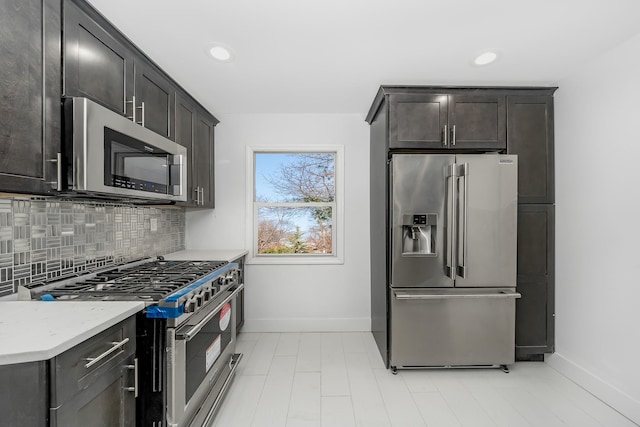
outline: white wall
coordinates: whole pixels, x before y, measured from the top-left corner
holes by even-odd
[[[552,365],[636,422],[640,422],[640,34],[588,64],[577,73],[559,82],[555,98],[556,196],[556,353],[546,360]]]
[[[246,269],[246,318],[244,331],[358,331],[370,330],[369,204],[369,126],[360,115],[261,114],[220,116],[221,123],[216,127],[216,210],[188,211],[186,218],[186,249],[227,249],[246,248],[247,225],[246,190],[246,146],[344,145],[345,181],[344,265],[248,265]]]

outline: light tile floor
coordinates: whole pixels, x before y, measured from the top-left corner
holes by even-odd
[[[500,426],[509,427],[531,426],[538,427],[631,427],[635,424],[542,362],[517,362],[508,375],[497,369],[401,370],[395,375],[385,368],[370,333],[240,333],[236,350],[244,355],[231,388],[214,423],[214,427],[390,427],[490,427]]]

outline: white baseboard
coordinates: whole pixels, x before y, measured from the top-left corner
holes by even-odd
[[[545,362],[550,366],[622,414],[635,423],[640,424],[640,402],[621,390],[579,365],[558,353],[545,355]]]
[[[242,329],[243,332],[353,332],[370,331],[371,327],[371,318],[288,318],[278,319],[270,318],[268,319],[246,319]]]

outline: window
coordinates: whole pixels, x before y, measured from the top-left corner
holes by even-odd
[[[306,147],[302,149],[254,149],[250,150],[252,178],[251,176],[252,236],[253,260],[258,262],[327,263],[340,262],[340,237],[337,232],[342,225],[340,219],[342,208],[339,203],[341,175],[341,149],[334,147]]]

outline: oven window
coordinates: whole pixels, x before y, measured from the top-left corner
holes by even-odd
[[[109,128],[105,128],[105,163],[104,185],[109,186],[164,194],[168,194],[171,183],[171,171],[170,167],[172,155],[166,152]]]
[[[232,336],[231,337],[232,326],[230,321],[231,317],[231,304],[226,304],[191,340],[186,343],[186,374],[185,403],[189,401],[217,360],[231,342]]]

